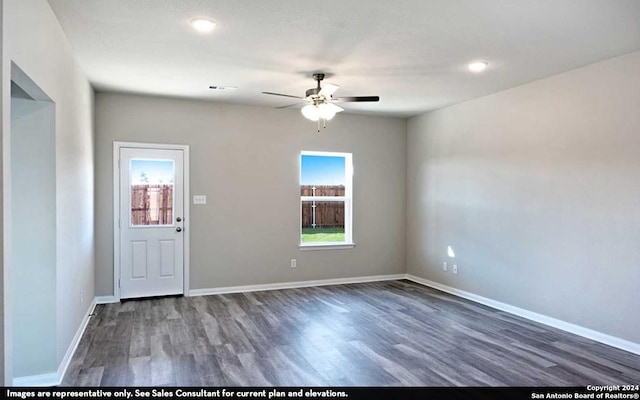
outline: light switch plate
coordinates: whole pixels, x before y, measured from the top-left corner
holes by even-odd
[[[194,195],[193,198],[193,204],[197,205],[200,204],[206,204],[207,202],[206,195]]]

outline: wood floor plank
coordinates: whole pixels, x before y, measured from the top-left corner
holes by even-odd
[[[102,379],[104,368],[102,367],[94,367],[87,370],[81,370],[77,378],[78,383],[79,382],[78,386],[99,386]]]
[[[224,386],[228,385],[221,367],[220,364],[220,358],[213,354],[196,354],[194,358],[196,366],[196,370],[201,379],[202,385],[207,386]]]
[[[274,348],[270,351],[265,359],[273,366],[278,382],[278,386],[286,386],[288,382],[292,382],[294,386],[325,386],[328,384],[322,377],[303,357],[296,353],[294,349],[290,346],[279,346]]]
[[[244,353],[237,356],[247,375],[251,377],[251,381],[250,382],[251,386],[274,386],[277,379],[267,360],[255,353]]]
[[[327,386],[583,386],[589,384],[637,384],[640,379],[640,356],[614,348],[404,280],[194,297],[172,297],[136,300],[97,306],[61,384],[71,386]]]
[[[196,362],[193,354],[189,354],[185,355],[179,355],[173,358],[173,362],[176,379],[176,386],[202,386],[202,381],[197,372]]]
[[[355,349],[376,364],[381,366],[384,370],[396,379],[397,379],[400,384],[406,386],[422,386],[426,384],[423,381],[406,368],[400,365],[391,359],[384,356],[381,352],[377,352],[365,343],[360,341],[353,341],[349,343]]]
[[[435,379],[443,383],[436,386],[466,386],[483,384],[489,386],[500,386],[506,384],[491,377],[490,379],[475,380],[467,376],[468,371],[461,373],[461,366],[453,365],[449,365],[445,358],[434,356],[432,352],[419,350],[414,346],[409,346],[403,343],[393,346],[410,358],[414,365],[418,365],[426,371],[431,373],[430,379]]]
[[[340,353],[332,347],[328,346],[319,348],[308,342],[303,338],[299,338],[301,339],[290,345],[299,355],[305,359],[308,364],[313,366],[322,379],[330,385],[343,385],[352,386],[354,385],[346,376],[343,366],[339,363]]]
[[[381,365],[373,362],[363,354],[355,349],[347,343],[336,345],[340,357],[338,362],[345,371],[346,377],[357,386],[401,386],[400,381],[387,372]]]
[[[149,326],[148,322],[144,319],[137,319],[133,324],[131,335],[131,339],[129,351],[129,357],[137,357],[150,356],[150,337]]]
[[[252,386],[251,376],[247,372],[237,356],[232,357],[227,357],[220,359],[220,367],[223,373],[224,378],[227,385],[232,386]]]
[[[194,343],[193,342],[190,327],[186,325],[182,319],[174,319],[169,322],[169,336],[171,341],[172,349],[174,355],[192,355],[194,351],[193,350]]]
[[[135,357],[129,359],[128,368],[128,375],[127,386],[149,386],[152,384],[151,367],[151,356],[144,356],[142,357]]]
[[[605,355],[599,355],[593,352],[593,346],[586,347],[564,342],[557,341],[552,343],[553,346],[581,357],[592,361],[593,363],[601,365],[608,368],[613,371],[618,371],[621,373],[625,374],[636,382],[640,382],[640,370],[632,368],[625,363],[617,362],[612,360]]]
[[[151,357],[150,364],[151,384],[154,386],[175,386],[176,382],[176,379],[173,362],[174,357],[173,356],[171,341],[169,334],[163,335],[153,335],[150,339],[150,351]]]

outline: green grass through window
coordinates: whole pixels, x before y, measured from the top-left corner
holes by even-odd
[[[328,228],[315,228],[302,228],[302,243],[321,242],[344,242],[345,238],[344,227]]]

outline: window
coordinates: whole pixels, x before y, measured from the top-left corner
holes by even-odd
[[[316,247],[338,246],[343,247],[353,247],[352,234],[352,153],[341,153],[302,151],[300,162],[300,183],[301,233],[300,246],[309,248]]]
[[[131,226],[166,225],[173,225],[173,187],[175,168],[173,160],[155,160],[131,159],[130,171],[131,221]]]

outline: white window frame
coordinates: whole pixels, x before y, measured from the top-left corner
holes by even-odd
[[[342,157],[345,159],[345,196],[300,196],[299,223],[299,241],[300,239],[299,248],[302,250],[318,250],[347,249],[352,248],[356,245],[353,241],[353,221],[352,217],[353,213],[353,160],[352,153],[338,152],[314,151],[301,151],[299,158],[299,180],[298,193],[300,193],[299,188],[302,178],[302,156],[311,156]],[[329,201],[344,202],[345,212],[345,240],[340,242],[302,242],[302,204],[306,201]]]

